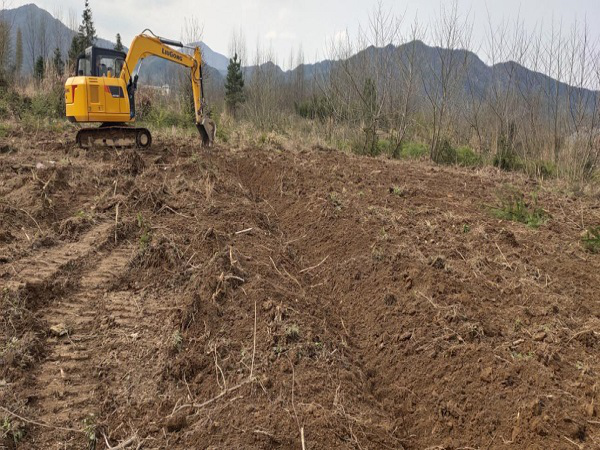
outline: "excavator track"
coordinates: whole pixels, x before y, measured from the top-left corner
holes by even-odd
[[[150,131],[145,128],[141,128],[122,126],[102,126],[98,128],[87,128],[79,130],[76,137],[76,141],[80,148],[104,147],[117,148],[135,148],[146,149],[150,147],[152,143],[152,137]]]

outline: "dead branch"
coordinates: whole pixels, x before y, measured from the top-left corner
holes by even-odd
[[[319,267],[320,266],[328,259],[330,255],[327,255],[321,262],[313,266],[300,270],[299,274],[300,273],[303,273],[308,272]]]

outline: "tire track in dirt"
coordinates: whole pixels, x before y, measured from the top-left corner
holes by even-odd
[[[113,224],[109,222],[99,224],[84,235],[81,240],[63,245],[41,250],[32,255],[14,262],[7,269],[10,279],[3,287],[15,291],[27,285],[43,285],[60,273],[67,265],[76,261],[84,258],[96,249],[106,241],[108,231]]]
[[[97,263],[82,274],[76,291],[60,299],[43,311],[43,317],[49,325],[52,332],[47,341],[48,348],[48,357],[38,367],[34,390],[37,394],[36,408],[41,421],[57,426],[78,429],[94,426],[94,415],[98,412],[99,406],[96,401],[95,394],[101,381],[97,376],[96,361],[104,337],[99,328],[101,316],[98,312],[104,302],[109,304],[112,300],[119,297],[119,293],[108,292],[110,285],[127,265],[132,251],[131,246],[125,246],[101,251]],[[116,301],[114,306],[107,309],[113,313],[116,324],[129,322],[133,317],[131,308],[123,307],[122,301]],[[79,441],[85,438],[59,430],[44,433],[43,440],[49,443],[67,442],[75,439]]]

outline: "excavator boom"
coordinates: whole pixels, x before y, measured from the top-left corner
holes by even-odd
[[[124,125],[135,121],[135,93],[137,89],[138,76],[135,69],[145,57],[155,56],[189,68],[194,101],[195,122],[201,136],[203,146],[210,146],[214,141],[216,130],[215,124],[206,114],[203,94],[202,61],[200,49],[195,46],[192,56],[176,50],[171,47],[183,47],[182,43],[146,33],[148,29],[134,39],[127,54],[95,47],[88,48],[85,53],[78,58],[77,69],[77,76],[69,78],[65,85],[66,115],[72,121],[81,123],[100,122],[101,128],[90,128],[79,130],[77,141],[83,148],[98,144],[117,146],[126,146],[133,141],[136,147],[148,147],[152,141],[149,130]]]

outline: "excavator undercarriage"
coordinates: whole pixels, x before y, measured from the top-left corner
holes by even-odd
[[[79,130],[76,136],[76,142],[80,148],[104,147],[125,148],[134,148],[145,149],[150,147],[152,143],[151,133],[148,129],[126,126],[116,126],[113,124],[104,124],[98,128],[87,128]]]

